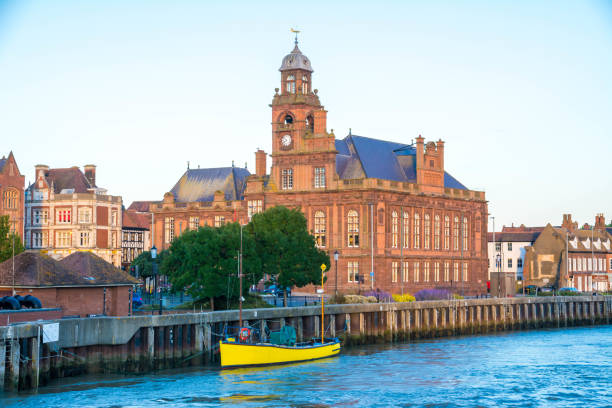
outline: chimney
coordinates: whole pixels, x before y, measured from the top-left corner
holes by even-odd
[[[92,187],[96,187],[96,166],[94,165],[89,164],[84,166],[84,173],[87,180],[88,180]]]
[[[440,161],[440,171],[444,172],[444,140],[443,142],[440,138],[437,143],[437,147],[436,149],[439,155]]]
[[[264,150],[258,149],[255,154],[256,156],[256,175],[259,177],[264,177],[266,174],[267,165],[266,162],[266,154]]]
[[[39,180],[42,177],[46,177],[47,174],[49,170],[49,166],[42,164],[39,164],[35,165],[35,180]]]
[[[416,159],[417,161],[416,166],[417,180],[417,184],[423,184],[423,178],[422,169],[424,165],[424,139],[420,134],[416,139]]]
[[[568,230],[568,231],[572,231],[574,230],[574,226],[572,222],[572,218],[571,214],[563,214],[563,218],[562,227]]]
[[[598,230],[605,230],[606,226],[605,222],[605,218],[603,214],[601,213],[599,214],[597,214],[595,218],[595,229]]]

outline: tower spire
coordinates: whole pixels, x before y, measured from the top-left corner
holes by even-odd
[[[298,43],[298,33],[300,33],[300,30],[296,30],[292,28],[290,29],[292,33],[295,33],[295,44],[297,47]]]

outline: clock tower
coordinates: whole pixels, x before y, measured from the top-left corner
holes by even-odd
[[[326,123],[327,112],[321,104],[317,92],[312,86],[312,69],[310,60],[300,51],[296,37],[294,49],[283,58],[280,69],[281,77],[281,88],[277,88],[271,105],[272,111],[272,162],[271,175],[278,190],[297,191],[328,188],[331,180],[335,174],[335,136],[327,132]]]

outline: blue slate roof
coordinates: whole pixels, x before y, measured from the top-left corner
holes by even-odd
[[[3,158],[0,159],[0,172],[2,171],[8,159],[7,159],[3,157]]]
[[[336,169],[341,179],[375,178],[394,181],[411,182],[416,182],[416,150],[414,146],[405,144],[369,138],[356,135],[349,135],[343,139],[335,141],[335,146],[338,153],[336,157]],[[468,189],[463,184],[449,174],[445,172],[444,177],[445,187],[460,189]]]
[[[192,202],[196,201],[207,202],[213,201],[215,192],[218,191],[223,191],[225,195],[225,200],[229,201],[234,200],[240,200],[244,198],[244,192],[246,185],[246,179],[250,176],[250,172],[246,169],[233,167],[222,167],[222,168],[188,169],[171,190],[176,202]]]

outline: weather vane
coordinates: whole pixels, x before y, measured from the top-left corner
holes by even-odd
[[[298,33],[300,33],[300,30],[296,30],[292,28],[290,28],[290,31],[293,33],[295,33],[295,43],[297,46],[298,42]]]

